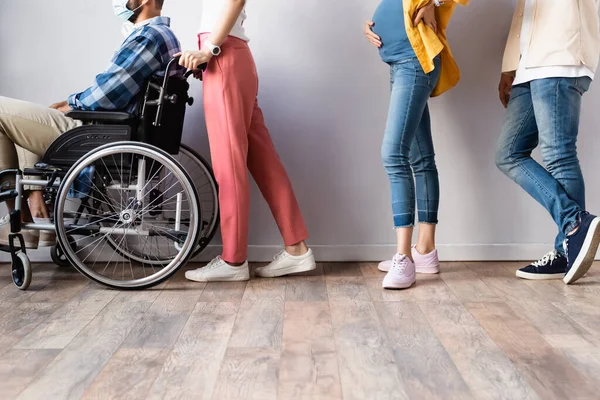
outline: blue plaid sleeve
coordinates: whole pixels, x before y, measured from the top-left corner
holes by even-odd
[[[107,70],[96,76],[94,85],[80,93],[72,94],[68,99],[69,106],[74,109],[94,111],[99,110],[122,110],[129,106],[132,101],[140,91],[147,79],[155,72],[161,69],[162,64],[160,46],[153,37],[146,35],[140,35],[130,40],[125,42],[114,57],[111,64]]]

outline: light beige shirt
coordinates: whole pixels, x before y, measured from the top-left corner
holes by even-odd
[[[584,66],[595,72],[597,68],[600,55],[600,33],[598,13],[598,7],[600,0],[534,0],[533,13],[529,43],[523,51],[527,54],[524,67],[531,68],[557,66]],[[518,0],[509,35],[503,61],[502,72],[513,73],[519,68],[522,53],[521,42],[522,29],[526,0]]]

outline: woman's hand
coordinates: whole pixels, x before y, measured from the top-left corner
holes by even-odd
[[[510,94],[514,80],[514,77],[511,75],[503,73],[501,77],[498,90],[499,90],[499,97],[501,102],[506,109],[510,98]]]
[[[203,49],[199,51],[183,51],[174,55],[174,57],[180,56],[179,65],[183,66],[189,70],[196,71],[200,65],[207,63],[213,56],[211,52],[206,49]]]
[[[426,24],[425,25],[430,27],[433,31],[437,33],[437,23],[435,15],[435,2],[432,0],[431,1],[422,7],[423,8],[418,9],[414,17],[413,23],[415,27],[422,21]],[[441,1],[440,4],[444,4]]]
[[[374,22],[372,21],[367,21],[364,27],[363,32],[367,39],[371,44],[377,48],[380,48],[382,45],[381,38],[373,32],[372,27],[374,26]]]

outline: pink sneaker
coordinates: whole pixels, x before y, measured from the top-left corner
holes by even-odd
[[[440,271],[440,264],[437,249],[428,254],[424,255],[420,254],[414,245],[412,248],[412,256],[416,266],[416,272],[422,274],[438,274]],[[392,260],[387,260],[381,262],[378,267],[379,270],[383,272],[388,272],[392,265]]]
[[[392,265],[389,271],[383,279],[382,287],[385,289],[406,289],[410,287],[415,283],[416,279],[415,264],[408,259],[405,255],[400,254],[396,254],[392,261]]]

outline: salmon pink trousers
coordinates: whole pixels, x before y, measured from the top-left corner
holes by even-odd
[[[223,53],[211,59],[203,76],[203,100],[213,168],[218,183],[223,251],[222,258],[229,263],[243,263],[247,258],[249,211],[250,207],[249,170],[269,206],[287,247],[308,239],[308,233],[289,178],[277,154],[257,101],[258,87],[258,78],[254,60],[248,45],[244,40],[229,36],[221,47]],[[203,34],[198,37],[202,49],[201,41],[209,35]]]

